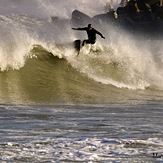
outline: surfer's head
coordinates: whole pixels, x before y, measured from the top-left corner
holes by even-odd
[[[89,29],[92,28],[91,24],[88,24],[88,27]]]

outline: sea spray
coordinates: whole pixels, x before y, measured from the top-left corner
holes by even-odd
[[[150,87],[158,87],[157,82],[161,83],[163,79],[160,74],[158,74],[159,69],[157,67],[158,62],[156,61],[157,55],[150,50],[151,42],[143,38],[139,39],[135,36],[131,35],[126,31],[108,26],[106,25],[105,30],[109,29],[108,32],[104,30],[104,33],[106,33],[106,38],[109,37],[109,40],[106,40],[105,43],[100,43],[100,38],[97,42],[95,46],[99,47],[99,44],[103,44],[104,49],[103,47],[102,51],[94,52],[93,51],[85,55],[84,51],[82,50],[79,57],[76,60],[78,61],[71,62],[73,66],[77,68],[81,72],[85,74],[89,77],[94,79],[96,81],[100,82],[104,84],[109,84],[114,85],[121,88],[138,89],[144,89]],[[159,84],[160,89],[162,89],[162,85]],[[161,45],[161,40],[157,42]],[[152,46],[155,47],[154,43]],[[92,47],[93,48],[94,44]],[[86,48],[88,47],[83,47]]]
[[[67,1],[60,0],[62,1],[54,0],[31,0],[25,1],[27,0],[17,0],[19,1],[14,0],[12,1],[10,0],[0,1],[0,13],[7,14],[14,14],[32,16],[36,17],[47,18],[52,16],[56,16],[62,18],[71,18],[71,14],[73,10],[77,9],[91,16],[93,16],[97,14],[98,13],[104,13],[105,11],[105,6],[108,2],[112,4],[115,7],[119,6],[120,0],[115,0],[111,2],[111,0],[95,0],[92,2],[93,1],[82,0],[78,1],[74,0],[65,0]]]
[[[143,38],[138,38],[127,31],[121,29],[113,24],[100,24],[98,25],[94,24],[95,28],[101,31],[105,35],[106,39],[102,41],[98,36],[96,45],[103,47],[101,51],[95,52],[97,51],[88,52],[87,55],[85,53],[81,53],[77,59],[73,49],[73,41],[80,38],[85,39],[86,35],[81,32],[75,32],[71,30],[71,25],[69,21],[58,20],[58,23],[51,21],[47,18],[40,18],[18,15],[11,15],[9,16],[1,16],[1,40],[0,38],[1,46],[0,52],[1,52],[0,66],[2,71],[10,68],[19,70],[20,68],[24,67],[29,58],[33,57],[32,50],[35,46],[40,46],[48,52],[57,57],[66,59],[70,65],[78,71],[83,73],[85,75],[94,80],[104,84],[110,84],[120,88],[122,87],[134,89],[144,89],[147,87],[162,87],[162,70],[160,69],[162,54],[161,45],[162,41],[158,39],[157,43],[157,50],[153,50],[156,46],[154,43],[153,48],[149,48],[152,43]],[[48,5],[52,3],[49,1],[36,1],[34,5],[43,6],[48,10]],[[57,2],[55,7],[61,3]],[[102,5],[102,0],[98,2]],[[87,2],[88,7],[91,3]],[[24,4],[21,2],[20,6]],[[29,4],[33,2],[28,2]],[[83,3],[86,3],[84,0]]]

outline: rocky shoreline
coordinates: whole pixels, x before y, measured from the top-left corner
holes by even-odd
[[[91,17],[82,12],[78,10],[74,10],[72,13],[71,20],[68,22],[72,25],[70,26],[74,26],[78,27],[81,26],[85,26],[90,23],[94,24],[99,25],[105,24],[122,28],[132,33],[137,33],[147,35],[151,37],[159,38],[163,38],[163,6],[160,6],[159,2],[149,5],[150,4],[145,3],[145,0],[131,0],[125,4],[123,7],[118,7],[116,11],[108,4],[108,11],[105,13],[96,15],[93,17]],[[59,19],[56,17],[52,17],[52,21],[55,22],[59,22]]]

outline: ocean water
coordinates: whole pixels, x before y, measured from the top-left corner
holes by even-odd
[[[86,33],[71,30],[72,26],[69,21],[71,17],[71,13],[74,9],[78,9],[87,14],[92,16],[104,12],[105,0],[97,1],[93,4],[89,1],[84,0],[79,2],[74,0],[69,1],[41,0],[6,0],[0,2],[0,162],[4,163],[31,162],[37,163],[54,162],[85,162],[90,163],[105,162],[163,162],[163,47],[163,39],[159,39],[132,34],[125,30],[109,24],[93,25],[106,37],[105,41],[98,36],[96,44],[92,46],[88,45],[82,48],[78,56],[73,46],[74,39],[86,39]],[[59,16],[59,22],[53,22],[49,16]],[[116,8],[119,2],[114,0],[113,6]]]

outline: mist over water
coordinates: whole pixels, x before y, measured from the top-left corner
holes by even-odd
[[[72,11],[75,9],[81,10],[83,12],[91,16],[94,16],[95,14],[104,12],[104,6],[111,0],[96,0],[92,1],[82,0],[59,0],[61,1],[55,0],[6,0],[0,2],[0,13],[5,14],[13,14],[26,15],[39,17],[43,17],[58,16],[62,18],[70,18],[71,16]],[[115,7],[119,4],[120,0],[114,0],[112,4]]]

